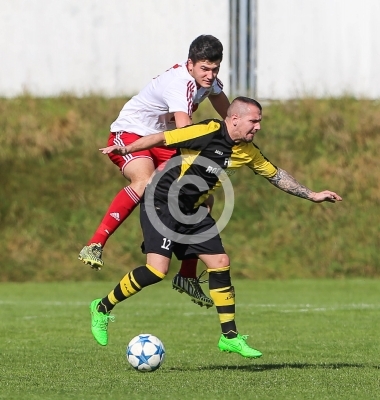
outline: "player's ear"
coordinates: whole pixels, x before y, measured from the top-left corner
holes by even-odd
[[[187,62],[187,66],[189,71],[192,71],[194,66],[194,65],[193,61],[189,58]]]

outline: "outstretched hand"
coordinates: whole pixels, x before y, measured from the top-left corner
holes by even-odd
[[[337,201],[342,201],[342,197],[341,197],[337,194],[336,193],[331,191],[325,190],[326,191],[318,192],[314,193],[314,195],[311,200],[316,203],[320,203],[325,201],[334,203]]]
[[[103,148],[101,148],[98,150],[102,152],[102,154],[107,154],[111,153],[119,155],[123,155],[121,156],[128,154],[126,147],[122,146],[112,145],[114,146],[110,146]]]

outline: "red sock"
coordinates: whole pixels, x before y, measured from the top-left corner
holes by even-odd
[[[130,186],[127,186],[120,191],[115,197],[92,238],[88,243],[100,243],[104,246],[109,237],[111,236],[122,223],[132,212],[139,203],[140,198]]]
[[[181,266],[179,272],[180,275],[187,278],[197,278],[197,265],[198,259],[185,259],[187,260],[182,260]]]

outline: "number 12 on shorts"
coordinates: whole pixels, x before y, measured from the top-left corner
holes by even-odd
[[[163,243],[161,247],[162,248],[166,250],[170,250],[170,247],[169,249],[171,242],[171,240],[166,238],[163,238]]]

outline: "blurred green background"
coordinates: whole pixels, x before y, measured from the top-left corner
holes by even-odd
[[[380,102],[345,98],[336,99],[306,99],[294,101],[264,103],[262,129],[255,138],[255,142],[270,160],[293,175],[297,180],[316,191],[327,189],[335,191],[343,197],[343,202],[316,204],[285,194],[245,167],[231,178],[235,191],[235,211],[222,236],[226,250],[230,256],[232,275],[256,279],[274,279],[328,277],[380,277],[379,237],[380,168],[377,152],[380,147]],[[65,97],[45,99],[24,96],[12,99],[0,99],[0,161],[1,165],[0,240],[0,281],[114,280],[145,261],[139,249],[142,238],[137,209],[108,241],[104,254],[105,268],[98,274],[77,260],[78,252],[88,241],[114,196],[126,183],[117,168],[96,150],[106,145],[110,126],[127,99],[122,98],[108,99],[94,96],[85,98]],[[194,116],[195,121],[217,116],[206,102]],[[222,210],[224,199],[221,191],[217,196],[213,214],[217,217]],[[173,260],[171,274],[175,272],[178,262]]]

